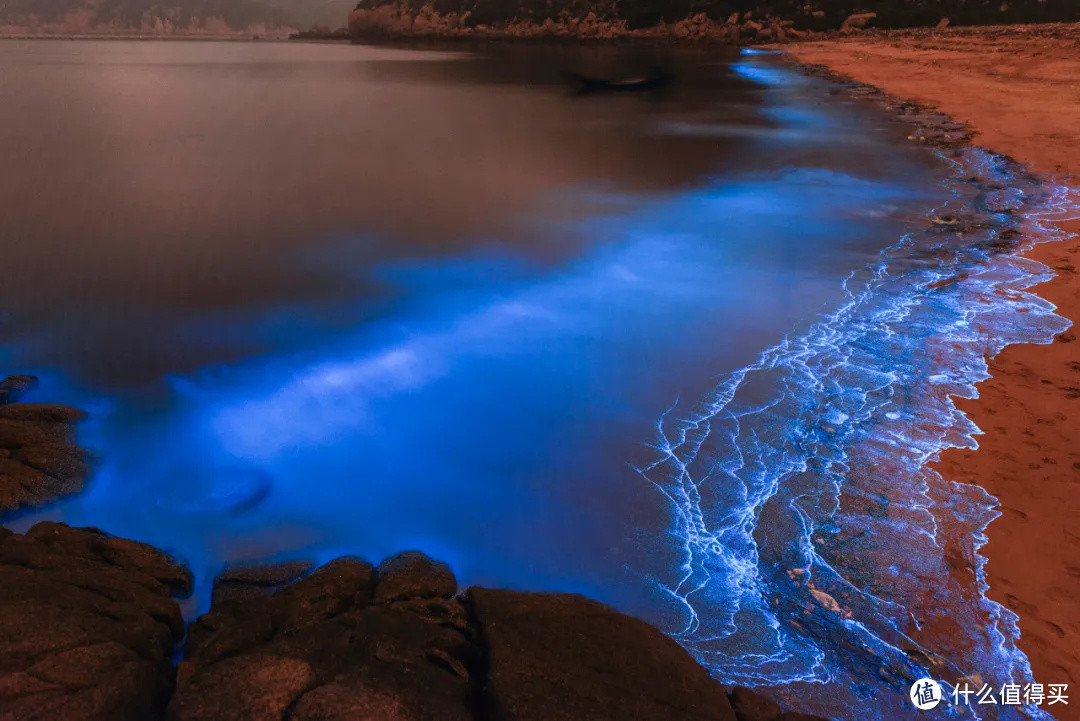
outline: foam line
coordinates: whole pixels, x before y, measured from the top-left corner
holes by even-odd
[[[860,708],[872,719],[912,713],[905,696],[912,680],[927,675],[951,683],[977,674],[992,685],[1033,681],[1028,659],[1018,648],[1017,615],[986,597],[985,527],[998,515],[996,499],[978,486],[948,481],[926,465],[949,447],[976,448],[979,430],[955,405],[951,397],[976,397],[976,384],[988,377],[987,360],[1011,343],[1047,343],[1070,325],[1051,304],[1026,290],[1052,276],[1051,269],[1020,254],[1035,243],[1064,237],[1052,222],[1077,216],[1080,196],[1067,186],[1044,185],[1007,159],[979,149],[965,149],[952,158],[951,199],[934,213],[928,230],[904,237],[845,280],[845,302],[801,334],[766,349],[754,362],[721,378],[710,394],[693,405],[681,400],[658,417],[653,459],[633,469],[663,497],[671,510],[670,536],[680,547],[681,561],[660,584],[674,606],[667,630],[724,682],[757,685],[825,682],[840,697],[836,710]],[[1039,708],[982,707],[976,718],[1050,718]],[[896,699],[882,699],[881,680],[897,690]]]

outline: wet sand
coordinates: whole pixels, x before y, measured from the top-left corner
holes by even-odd
[[[1033,289],[1075,325],[1049,345],[1013,345],[990,362],[991,378],[979,386],[980,398],[957,402],[983,431],[977,451],[954,449],[944,454],[937,468],[948,480],[978,483],[1000,499],[1002,515],[989,526],[987,578],[990,596],[1020,614],[1020,648],[1029,656],[1037,682],[1068,683],[1073,696],[1080,682],[1080,333],[1075,324],[1080,321],[1080,236],[1038,246],[1026,255],[1055,269],[1057,277]],[[875,85],[893,96],[932,105],[976,130],[975,143],[1025,162],[1038,172],[1074,186],[1080,185],[1080,24],[1042,25],[892,32],[783,46],[800,62],[819,65],[863,83]],[[1080,234],[1080,221],[1062,223],[1064,230]],[[1056,706],[1062,719],[1068,717],[1073,707]]]

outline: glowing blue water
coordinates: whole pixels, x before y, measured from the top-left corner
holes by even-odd
[[[660,583],[682,609],[682,625],[675,633],[703,662],[724,677],[751,684],[803,681],[829,682],[817,692],[801,686],[784,690],[795,699],[817,695],[817,707],[843,717],[854,704],[872,706],[875,718],[894,718],[910,713],[901,693],[916,678],[928,676],[951,681],[978,676],[993,686],[1033,681],[1027,659],[1016,647],[1016,615],[985,597],[984,559],[979,555],[986,525],[998,515],[995,499],[976,486],[946,481],[926,465],[947,447],[976,447],[977,428],[956,409],[950,397],[975,397],[975,384],[987,377],[986,360],[1011,343],[1046,343],[1069,325],[1048,303],[1024,289],[1053,275],[1045,266],[1013,255],[991,253],[1003,215],[986,210],[995,198],[965,198],[961,189],[947,207],[983,225],[966,231],[960,244],[954,231],[937,229],[908,236],[882,253],[881,260],[855,272],[845,281],[849,300],[803,333],[768,349],[755,362],[728,375],[698,404],[670,408],[657,425],[656,457],[635,469],[669,501],[676,521],[672,533],[683,540],[681,563]],[[1075,201],[1065,189],[1027,186],[1022,192],[1031,202],[1028,231],[1038,239],[1055,239],[1054,229],[1038,221],[1075,212]],[[969,150],[957,160],[957,178],[993,178],[1023,189],[1026,180],[1000,158]],[[977,714],[1008,718],[1009,710],[990,708]],[[897,688],[893,698],[879,692],[883,679]]]
[[[1048,343],[1070,324],[1051,305],[1026,289],[1053,276],[1048,267],[1002,250],[1000,235],[1023,212],[1027,243],[1058,239],[1062,233],[1046,221],[1076,217],[1078,195],[1061,186],[1043,186],[1007,160],[977,149],[951,155],[955,179],[945,183],[955,196],[937,211],[938,226],[906,236],[844,282],[847,300],[804,332],[765,350],[755,362],[729,374],[699,402],[673,405],[658,421],[654,457],[634,467],[670,504],[675,521],[671,533],[682,541],[678,565],[656,582],[682,610],[672,632],[719,676],[749,685],[789,684],[776,690],[816,711],[844,717],[863,707],[863,717],[896,718],[915,715],[903,695],[915,679],[928,676],[953,683],[1032,683],[1029,661],[1017,647],[1017,615],[986,598],[985,559],[979,555],[987,525],[998,515],[996,499],[977,486],[947,481],[928,466],[946,447],[977,447],[978,428],[956,409],[951,397],[976,397],[975,384],[988,377],[986,361],[1011,343]],[[965,712],[950,705],[943,712],[954,717],[1049,718],[1041,708],[981,707]],[[773,85],[792,82],[777,68],[744,67],[747,75]],[[998,189],[980,191],[971,178]]]
[[[227,560],[357,553],[375,559],[414,546],[451,562],[463,582],[586,592],[661,624],[724,681],[774,686],[808,709],[845,718],[908,718],[907,687],[920,675],[951,682],[974,673],[993,683],[1030,678],[1012,613],[987,600],[978,552],[995,503],[978,487],[946,482],[925,465],[946,446],[973,446],[975,429],[953,406],[949,395],[970,396],[986,372],[985,359],[1010,342],[1046,342],[1066,324],[1026,289],[1048,271],[994,245],[1019,208],[1028,213],[1027,238],[1051,236],[1037,220],[1070,205],[1059,189],[1038,187],[1006,162],[974,150],[936,165],[897,145],[897,133],[878,115],[827,98],[826,87],[752,54],[718,70],[754,84],[751,123],[723,103],[648,112],[641,142],[734,143],[734,164],[691,184],[644,192],[595,183],[560,188],[582,212],[561,214],[560,198],[538,200],[525,223],[552,246],[583,237],[554,264],[494,236],[453,252],[391,252],[376,231],[295,251],[287,259],[295,273],[334,274],[381,289],[377,301],[340,300],[340,322],[311,323],[306,309],[285,299],[256,318],[227,312],[181,324],[166,313],[159,322],[209,346],[239,337],[256,338],[267,351],[237,362],[207,359],[201,372],[173,374],[152,395],[97,394],[70,368],[40,367],[49,389],[95,413],[83,436],[101,458],[88,492],[47,512],[172,549],[206,581]],[[48,355],[31,342],[12,351],[12,362],[33,369]],[[978,194],[964,177],[994,178],[1016,192]],[[928,223],[925,213],[962,217],[964,226]]]

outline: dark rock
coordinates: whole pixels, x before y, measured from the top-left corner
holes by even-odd
[[[95,528],[72,528],[63,523],[42,522],[33,526],[26,535],[51,552],[64,556],[69,561],[76,558],[94,562],[104,562],[116,568],[138,572],[130,578],[157,591],[159,585],[165,587],[170,594],[185,597],[191,594],[193,587],[193,578],[191,572],[179,564],[167,554],[152,546],[127,539],[110,536]],[[0,561],[4,557],[0,551]]]
[[[28,421],[46,423],[74,423],[85,419],[86,415],[84,411],[63,405],[46,404],[10,403],[0,407],[0,418],[19,421]]]
[[[734,721],[736,716],[722,687],[675,642],[646,623],[578,595],[527,593],[472,588],[467,594],[489,659],[486,711],[493,721],[622,720],[676,721],[699,720]]]
[[[85,416],[82,412],[65,406],[18,403],[0,404],[0,516],[30,507],[42,505],[65,495],[76,492],[82,488],[88,471],[88,455],[75,445],[73,424]]]
[[[729,696],[738,721],[775,721],[780,717],[782,710],[778,704],[771,700],[746,687],[736,686],[731,691]]]
[[[226,581],[215,580],[212,590],[212,604],[217,604],[225,601],[242,600],[251,598],[264,597],[272,594],[274,590],[273,586],[268,587],[256,584],[249,584]]]
[[[39,381],[37,377],[30,375],[18,374],[16,375],[9,375],[0,382],[0,404],[10,403],[19,401],[25,394],[39,386]]]
[[[358,559],[345,557],[337,559],[317,569],[314,573],[291,584],[282,590],[278,599],[286,607],[286,614],[280,625],[283,630],[293,630],[317,623],[344,611],[371,602],[374,583],[374,569],[370,564]]]
[[[375,603],[373,566],[353,558],[340,558],[264,596],[219,601],[190,627],[186,657],[178,669],[177,691],[168,710],[172,721],[281,718],[287,708],[292,719],[472,719],[472,672],[478,662],[459,600],[422,595],[446,588],[445,566],[411,555],[388,566],[390,579],[397,584],[392,603]],[[256,708],[261,715],[246,715]]]
[[[865,13],[857,13],[849,15],[842,24],[842,28],[859,29],[865,28],[869,23],[877,17],[877,13],[873,12],[867,12]]]
[[[301,560],[269,564],[247,565],[239,565],[227,568],[215,579],[220,582],[234,582],[252,585],[275,587],[292,581],[309,572],[314,566],[314,562]]]
[[[458,598],[447,597],[457,585],[449,569],[420,554],[409,552],[383,563],[377,578],[370,565],[355,559],[339,559],[264,596],[219,601],[189,629],[186,658],[178,668],[177,691],[168,709],[170,721],[205,721],[287,717],[298,720],[357,719],[548,719],[736,721],[725,691],[678,644],[647,624],[580,596],[471,589],[468,594],[471,616]],[[244,570],[225,577],[274,582],[286,572]]]
[[[182,686],[170,704],[167,716],[169,720],[202,721],[263,721],[282,719],[298,697],[315,684],[315,674],[308,664],[298,659],[268,655],[246,655],[224,660],[204,670]]]
[[[303,696],[296,705],[290,718],[296,721],[351,721],[355,719],[366,719],[395,721],[414,718],[394,693],[361,683],[334,682],[320,687]]]
[[[378,580],[375,591],[375,601],[380,602],[387,602],[410,598],[444,597],[448,598],[457,593],[457,582],[455,576],[446,564],[434,561],[419,551],[406,551],[383,561],[379,566],[377,574]]]
[[[0,717],[7,721],[38,719],[144,721],[160,717],[173,683],[171,653],[184,631],[179,605],[170,595],[173,587],[190,587],[190,575],[158,550],[135,542],[111,538],[93,529],[75,529],[59,524],[37,524],[26,534],[0,533]]]
[[[279,587],[300,577],[311,570],[314,565],[311,561],[292,561],[283,563],[252,565],[240,565],[228,568],[221,573],[214,581],[212,593],[212,603],[216,604],[228,600],[239,600],[247,598],[271,595]]]
[[[186,646],[185,658],[178,666],[178,681],[182,687],[186,677],[190,677],[195,670],[245,650],[250,649],[271,640],[276,632],[275,620],[269,611],[268,604],[249,600],[243,607],[243,613],[238,613],[235,608],[213,608],[190,626]]]

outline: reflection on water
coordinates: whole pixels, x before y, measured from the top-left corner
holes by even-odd
[[[414,546],[451,562],[463,582],[582,591],[661,624],[725,679],[757,683],[835,680],[836,695],[799,693],[840,716],[876,696],[900,696],[896,680],[927,666],[912,653],[948,653],[949,669],[1022,674],[1027,663],[1007,641],[979,639],[976,653],[944,637],[904,641],[906,618],[926,611],[882,592],[846,602],[853,616],[808,614],[799,573],[812,572],[821,584],[856,572],[834,545],[810,554],[815,528],[875,555],[900,546],[858,540],[859,513],[837,513],[840,480],[880,422],[915,416],[938,396],[895,398],[895,382],[925,381],[930,339],[966,313],[966,295],[911,334],[912,290],[941,271],[941,258],[911,270],[912,249],[951,247],[947,238],[913,240],[926,211],[954,194],[939,184],[949,168],[901,144],[899,130],[866,109],[827,99],[826,89],[759,58],[673,57],[681,82],[666,98],[570,97],[557,81],[562,66],[609,74],[658,61],[615,50],[504,49],[495,55],[285,44],[15,42],[0,45],[7,75],[0,79],[0,149],[13,160],[0,182],[1,236],[11,274],[3,288],[5,366],[42,373],[53,393],[96,411],[83,436],[101,458],[90,490],[47,514],[172,548],[206,578],[229,559],[359,554],[375,559]],[[863,571],[875,582],[912,569],[882,561]],[[1007,337],[1041,337],[1043,312]],[[906,708],[882,704],[883,717],[898,718]]]

